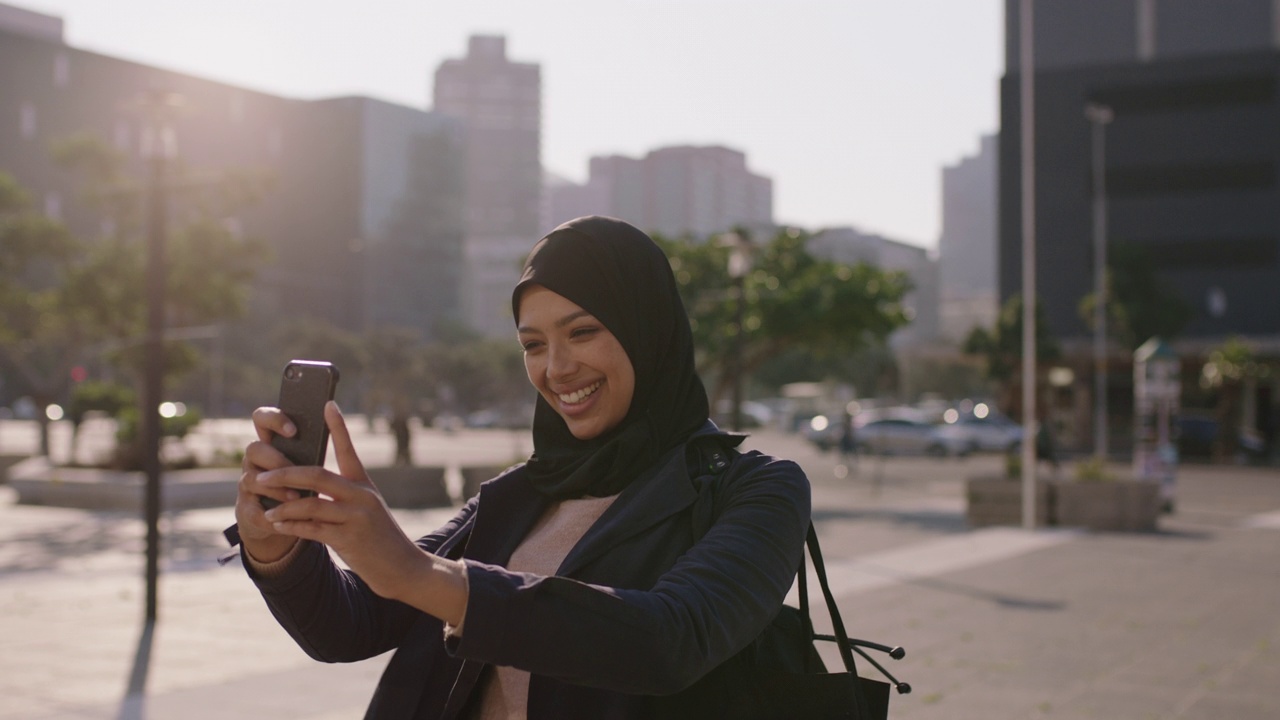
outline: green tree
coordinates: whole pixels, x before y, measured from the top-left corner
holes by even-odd
[[[1023,303],[1021,295],[1013,295],[1002,306],[993,329],[974,327],[961,346],[964,353],[981,357],[985,361],[987,377],[1001,389],[1000,409],[1014,416],[1021,416],[1020,388],[1022,384],[1021,367],[1023,355]],[[1036,302],[1035,341],[1037,365],[1038,369],[1061,356],[1060,346],[1050,332],[1043,303]]]
[[[140,184],[125,171],[125,157],[92,136],[82,133],[54,143],[54,161],[82,179],[84,204],[97,216],[104,235],[91,242],[74,240],[55,224],[24,220],[28,238],[43,226],[44,238],[15,243],[13,248],[24,249],[46,244],[58,252],[44,251],[46,257],[31,268],[29,250],[27,268],[0,269],[6,277],[6,308],[7,328],[21,341],[5,343],[7,358],[28,377],[28,384],[47,393],[65,393],[69,365],[104,360],[120,368],[141,388],[146,317],[144,238]],[[173,211],[167,247],[166,315],[168,327],[178,329],[213,324],[240,317],[245,310],[250,282],[266,254],[262,241],[241,237],[229,220],[266,187],[262,178],[242,173],[231,173],[200,181],[180,165],[172,173]],[[196,349],[184,341],[172,340],[165,343],[165,376],[174,377],[190,370],[199,362]],[[138,452],[122,448],[121,458],[138,458]],[[25,277],[37,279],[24,285],[13,279]],[[13,199],[12,187],[4,194]]]
[[[1107,284],[1109,299],[1107,306],[1107,334],[1132,352],[1151,337],[1173,338],[1180,334],[1195,313],[1192,306],[1167,282],[1156,273],[1154,264],[1145,248],[1133,243],[1116,243],[1111,246],[1108,267],[1104,280]],[[1089,328],[1093,330],[1095,318],[1096,293],[1089,293],[1080,301],[1079,312]]]
[[[77,263],[83,250],[62,224],[36,213],[31,207],[28,195],[11,176],[0,172],[0,352],[7,364],[21,377],[38,409],[41,453],[48,454],[48,420],[43,411],[45,407],[63,397],[70,382],[70,371],[78,354],[100,331],[89,320],[88,309],[79,304],[72,284],[77,276]]]
[[[1213,443],[1214,460],[1225,461],[1233,459],[1240,451],[1240,437],[1243,419],[1244,390],[1248,379],[1267,377],[1272,369],[1258,360],[1256,352],[1240,337],[1231,337],[1212,352],[1201,373],[1201,386],[1217,392],[1215,413],[1218,423],[1217,433]]]
[[[692,242],[656,238],[669,257],[690,320],[699,357],[699,371],[718,378],[711,390],[713,404],[722,397],[732,379],[730,362],[740,362],[742,372],[749,377],[765,363],[795,349],[807,350],[820,360],[847,355],[881,341],[893,331],[911,321],[902,301],[912,284],[904,272],[886,271],[865,263],[849,265],[816,258],[806,248],[811,235],[796,229],[785,229],[754,248],[751,270],[743,280],[744,307],[740,356],[735,324],[737,294],[728,270],[730,248],[715,242]]]

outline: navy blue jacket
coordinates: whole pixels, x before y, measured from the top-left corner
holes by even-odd
[[[548,505],[519,465],[492,480],[443,527],[417,541],[428,552],[467,560],[470,589],[463,637],[445,642],[441,621],[405,605],[376,596],[357,576],[336,566],[323,546],[311,542],[280,577],[254,578],[275,617],[311,657],[328,662],[359,661],[395,648],[365,718],[430,719],[460,717],[488,664],[511,666],[530,671],[528,718],[642,718],[679,716],[683,697],[696,697],[698,680],[748,646],[778,612],[795,576],[811,515],[809,481],[795,463],[754,452],[726,454],[727,467],[692,472],[682,446],[632,483],[570,552],[554,577],[509,572],[502,567]],[[700,441],[718,437],[711,425]]]

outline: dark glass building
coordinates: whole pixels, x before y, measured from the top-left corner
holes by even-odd
[[[1195,311],[1174,345],[1183,360],[1183,408],[1206,408],[1215,401],[1199,387],[1198,374],[1209,352],[1234,335],[1242,337],[1262,358],[1280,358],[1280,119],[1280,4],[1269,0],[1036,0],[1034,4],[1036,283],[1050,329],[1067,351],[1062,363],[1076,368],[1077,386],[1059,399],[1074,416],[1075,437],[1083,447],[1089,437],[1091,329],[1081,317],[1080,301],[1094,289],[1092,126],[1084,111],[1089,102],[1110,107],[1114,118],[1105,127],[1106,236],[1109,249],[1125,244],[1137,249],[1157,275]],[[1002,300],[1022,290],[1022,261],[1019,0],[1006,0],[1006,74],[1002,81],[999,190],[999,289]],[[1273,375],[1248,381],[1243,402],[1245,422],[1275,446],[1280,419],[1279,388]],[[1125,415],[1133,401],[1128,351],[1112,347],[1109,386],[1113,448],[1127,447]]]

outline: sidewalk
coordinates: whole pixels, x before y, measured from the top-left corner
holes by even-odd
[[[1151,535],[1113,535],[997,528],[970,532],[963,522],[963,478],[999,467],[997,458],[864,460],[844,479],[832,472],[837,458],[811,450],[795,438],[764,433],[748,442],[800,461],[814,481],[815,513],[829,567],[851,634],[907,648],[907,658],[885,665],[915,690],[891,699],[893,718],[1190,718],[1271,719],[1280,712],[1279,574],[1273,571],[1280,528],[1280,472],[1245,468],[1185,467],[1179,478],[1179,511]],[[10,489],[0,486],[0,634],[7,650],[0,659],[0,720],[263,717],[332,720],[361,717],[386,658],[337,667],[311,662],[277,627],[239,566],[218,567],[211,559],[222,551],[219,530],[231,521],[231,508],[190,512],[166,517],[159,623],[149,639],[143,627],[143,523],[128,515],[12,505]],[[410,535],[431,529],[451,513],[447,510],[396,512]],[[507,434],[489,444],[509,453]]]

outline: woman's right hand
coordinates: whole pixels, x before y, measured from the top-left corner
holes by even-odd
[[[235,514],[242,543],[253,559],[263,563],[268,563],[284,557],[298,540],[295,536],[281,534],[275,531],[273,524],[264,517],[265,510],[261,503],[261,497],[269,497],[280,502],[298,499],[301,495],[294,489],[265,487],[255,480],[259,473],[293,465],[287,458],[269,443],[275,435],[290,437],[298,430],[283,412],[273,407],[260,407],[253,412],[252,419],[258,439],[247,446],[242,464],[242,474],[238,487]]]

